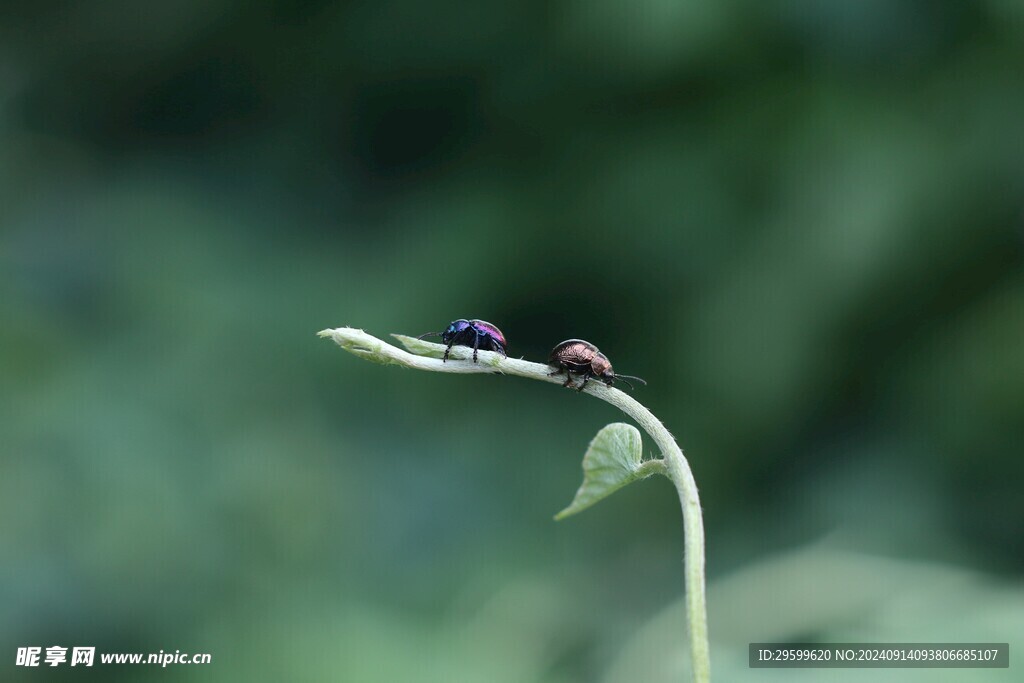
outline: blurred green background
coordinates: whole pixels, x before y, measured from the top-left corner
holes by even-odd
[[[607,404],[513,377],[436,375],[372,366],[315,337],[320,328],[352,325],[378,335],[435,331],[457,317],[483,317],[505,330],[511,355],[541,360],[558,340],[579,336],[597,343],[619,370],[650,381],[634,394],[673,430],[691,461],[705,507],[714,674],[717,680],[1013,681],[1020,671],[764,671],[745,668],[749,641],[1010,641],[1012,657],[1024,643],[1024,8],[1015,0],[518,2],[53,2],[0,9],[0,599],[3,680],[653,682],[684,679],[681,524],[675,492],[663,479],[640,482],[565,523],[551,521],[579,486],[581,455],[598,428],[622,417]],[[113,652],[211,652],[210,666],[24,670],[14,665],[16,647],[59,645]]]

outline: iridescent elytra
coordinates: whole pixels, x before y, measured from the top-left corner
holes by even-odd
[[[562,386],[571,387],[573,374],[584,378],[576,390],[582,392],[591,378],[596,378],[611,387],[616,380],[621,380],[632,389],[633,387],[627,379],[631,379],[646,385],[646,381],[638,377],[615,373],[609,360],[594,344],[580,339],[568,339],[556,345],[549,356],[549,364],[556,368],[551,377],[566,372],[566,380]]]
[[[443,332],[427,333],[419,336],[420,339],[429,336],[440,336],[443,343],[447,345],[443,358],[443,362],[447,361],[452,347],[456,345],[469,347],[473,349],[473,362],[477,362],[479,349],[496,352],[504,356],[507,343],[504,335],[498,327],[486,321],[475,319],[459,319],[451,322]]]

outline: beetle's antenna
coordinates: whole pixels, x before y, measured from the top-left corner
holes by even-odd
[[[621,381],[627,385],[630,389],[632,391],[634,387],[626,380],[621,377],[623,376],[616,375],[615,378],[616,381]]]
[[[421,341],[424,337],[433,336],[440,336],[444,333],[438,332],[429,332],[418,336],[417,339],[421,339]]]
[[[639,377],[627,375],[620,374],[616,374],[614,379],[624,381],[631,390],[634,388],[627,378],[638,382],[646,386],[647,382]]]

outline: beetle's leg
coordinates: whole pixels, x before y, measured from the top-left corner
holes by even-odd
[[[443,362],[447,361],[449,357],[449,354],[454,344],[450,343],[447,347],[443,357]]]
[[[578,392],[582,392],[585,387],[586,387],[588,382],[589,382],[590,376],[589,374],[585,374],[583,380],[581,384],[577,389]]]
[[[566,374],[566,380],[563,384],[562,386],[565,387],[571,387],[572,385],[572,376],[567,369]]]
[[[475,363],[477,362],[480,334],[474,334],[473,357],[473,362]]]

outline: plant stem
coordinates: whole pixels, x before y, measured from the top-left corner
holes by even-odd
[[[667,467],[667,475],[676,487],[682,510],[684,530],[684,549],[685,594],[694,682],[707,683],[710,679],[710,660],[705,589],[705,550],[702,514],[696,482],[685,456],[673,437],[660,421],[641,404],[624,392],[602,386],[608,393],[599,397],[617,407],[637,422],[659,447]]]
[[[642,427],[658,446],[664,459],[666,474],[675,486],[681,503],[684,527],[684,571],[686,606],[694,683],[708,683],[710,679],[710,662],[705,591],[705,553],[702,515],[696,483],[685,456],[670,433],[654,415],[629,395],[598,381],[591,381],[583,392],[601,399],[617,407]],[[401,335],[393,335],[414,354],[407,352],[355,328],[338,328],[320,331],[319,336],[331,338],[345,350],[371,361],[430,371],[464,374],[500,373],[560,384],[564,378],[551,376],[551,366],[505,357],[493,352],[479,351],[478,362],[458,362],[472,359],[472,349],[460,346],[451,347],[448,363],[440,361],[446,346]]]

